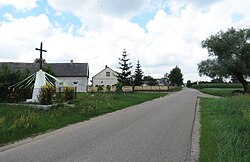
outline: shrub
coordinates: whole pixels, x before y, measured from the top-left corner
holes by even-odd
[[[108,84],[106,87],[107,92],[110,92],[111,88],[110,84],[109,86]]]
[[[74,98],[75,88],[74,87],[70,87],[66,86],[68,87],[64,87],[65,99],[65,101],[73,100]]]
[[[115,85],[116,87],[116,91],[117,93],[121,93],[122,91],[123,84],[120,82],[119,82]]]
[[[66,87],[61,87],[59,91],[56,95],[56,101],[59,102],[65,102],[71,100],[75,99],[74,98],[75,89],[74,87],[64,86]]]
[[[40,103],[45,105],[52,104],[52,98],[55,93],[55,88],[53,86],[49,85],[46,85],[42,87],[38,96],[38,99]]]
[[[99,92],[103,91],[103,86],[102,85],[98,85],[97,92]]]
[[[32,97],[32,89],[30,88],[20,89],[16,88],[18,89],[10,89],[7,94],[7,102],[14,103],[16,103],[24,101],[27,99]]]

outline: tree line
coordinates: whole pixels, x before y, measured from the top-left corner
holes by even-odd
[[[122,52],[122,56],[123,57],[119,58],[118,64],[119,64],[118,70],[119,68],[121,72],[117,74],[118,82],[124,86],[139,86],[143,85],[143,84],[152,86],[155,85],[159,84],[157,80],[151,76],[147,75],[143,76],[144,72],[142,71],[140,61],[138,60],[136,65],[134,74],[132,74],[132,62],[131,64],[129,57],[128,59],[128,54],[125,48]],[[168,85],[170,84],[179,86],[183,85],[183,74],[181,73],[181,69],[177,66],[171,70],[169,74],[167,72],[164,76],[164,77],[159,80],[162,83],[160,84]]]

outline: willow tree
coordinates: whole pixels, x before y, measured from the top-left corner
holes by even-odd
[[[207,48],[210,58],[206,60],[202,61],[198,64],[198,70],[200,75],[205,75],[214,78],[214,77],[237,78],[239,82],[243,85],[244,91],[246,93],[250,93],[250,88],[247,79],[250,75],[250,28],[244,29],[240,29],[230,28],[225,32],[221,31],[214,35],[212,35],[202,42],[202,47]]]

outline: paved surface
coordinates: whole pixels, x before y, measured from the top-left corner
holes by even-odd
[[[190,89],[186,89],[178,93],[148,102],[119,111],[99,117],[93,119],[89,121],[77,124],[61,129],[30,142],[17,147],[0,152],[0,162],[14,162],[19,161],[24,162],[49,161],[70,161],[93,162],[97,161],[106,162],[112,162],[133,161],[138,162],[143,161],[147,161],[151,162],[156,161],[175,161],[173,162],[186,161],[189,159],[191,138],[196,102],[198,91]]]

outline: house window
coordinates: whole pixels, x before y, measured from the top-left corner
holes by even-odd
[[[106,72],[106,77],[110,77],[110,72]]]

